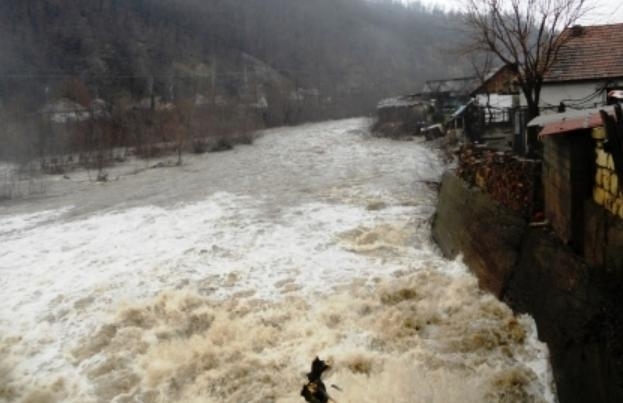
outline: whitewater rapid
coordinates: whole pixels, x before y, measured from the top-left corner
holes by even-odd
[[[460,261],[444,260],[429,238],[436,193],[429,183],[438,181],[445,167],[439,153],[419,142],[394,142],[369,136],[367,119],[353,119],[265,131],[252,146],[241,146],[230,152],[187,157],[182,167],[147,169],[142,161],[110,169],[113,180],[103,185],[88,181],[88,173],[73,173],[70,180],[49,180],[48,197],[0,207],[0,402],[302,402],[299,392],[312,359],[317,355],[334,363],[326,381],[336,402],[479,402],[556,401],[546,347],[538,341],[532,318],[514,315],[508,307],[478,289],[477,282]]]

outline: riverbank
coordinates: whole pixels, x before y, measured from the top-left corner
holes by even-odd
[[[586,206],[585,253],[581,256],[566,246],[546,227],[530,227],[525,220],[501,205],[479,189],[468,184],[449,171],[443,177],[432,232],[433,237],[446,257],[453,258],[462,253],[464,261],[478,278],[480,286],[508,304],[515,312],[531,314],[536,321],[540,340],[546,342],[549,348],[559,398],[561,402],[623,402],[623,336],[620,311],[622,299],[618,286],[621,282],[623,226],[603,209],[589,201]]]

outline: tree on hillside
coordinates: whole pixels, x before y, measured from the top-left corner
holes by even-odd
[[[527,103],[529,119],[539,115],[539,101],[544,75],[555,61],[561,47],[565,44],[568,37],[559,35],[566,29],[576,24],[581,16],[585,13],[588,0],[465,0],[467,24],[472,34],[469,45],[471,51],[492,53],[504,63],[515,67],[517,83]]]
[[[175,138],[176,150],[178,158],[176,165],[180,166],[183,163],[182,156],[183,149],[186,143],[191,138],[192,123],[195,107],[195,102],[191,99],[186,99],[176,102],[176,108],[178,123],[174,129],[175,133]]]

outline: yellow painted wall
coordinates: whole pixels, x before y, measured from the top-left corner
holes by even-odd
[[[603,149],[603,143],[605,139],[605,133],[604,128],[593,129],[592,135],[596,142],[596,170],[595,185],[593,191],[593,198],[595,202],[608,210],[615,215],[623,218],[623,185],[615,172],[612,155]]]

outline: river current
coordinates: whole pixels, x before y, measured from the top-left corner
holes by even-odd
[[[446,166],[439,152],[420,142],[397,142],[369,136],[367,119],[352,119],[264,131],[254,144],[223,153],[186,157],[183,167],[144,169],[143,161],[112,168],[109,184],[91,183],[88,173],[73,173],[69,179],[49,179],[46,197],[0,207],[0,402],[304,402],[299,393],[312,359],[317,356],[333,363],[325,381],[335,402],[556,402],[546,346],[538,341],[532,318],[516,315],[500,301],[478,289],[477,282],[461,262],[443,259],[430,238],[430,224],[437,195],[430,182],[438,182]]]

